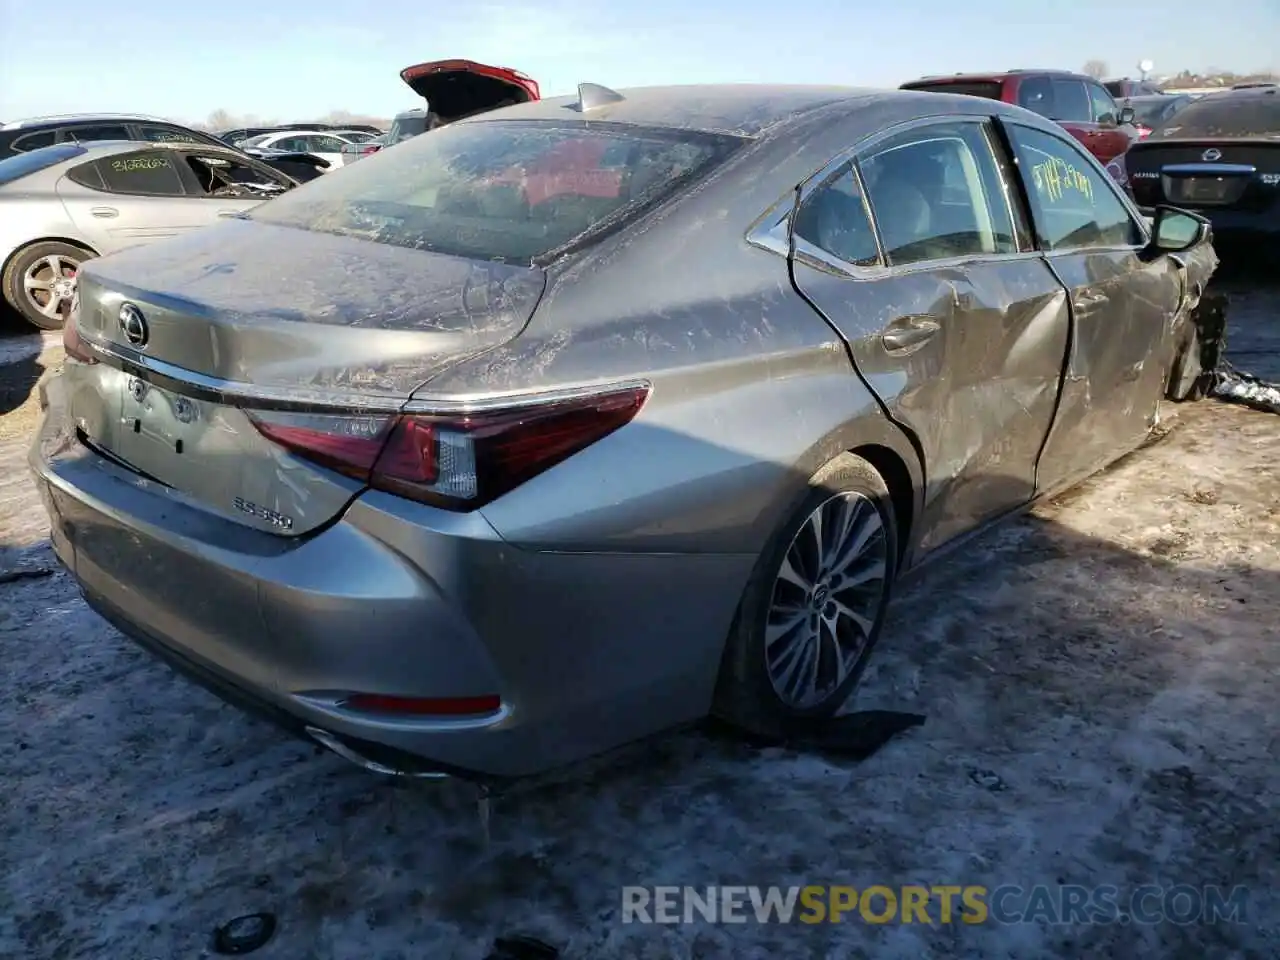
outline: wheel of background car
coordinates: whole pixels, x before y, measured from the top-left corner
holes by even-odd
[[[898,532],[890,495],[884,480],[866,460],[845,453],[819,470],[760,556],[745,589],[724,651],[713,710],[723,720],[755,734],[774,737],[791,722],[829,719],[842,706],[862,675],[881,630],[898,562]]]
[[[5,300],[28,322],[43,330],[61,329],[69,312],[74,291],[74,280],[81,264],[95,255],[80,247],[57,241],[46,241],[32,244],[22,249],[11,258],[0,278]]]

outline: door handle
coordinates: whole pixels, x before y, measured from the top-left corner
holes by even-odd
[[[91,214],[97,218],[113,218],[118,216],[119,212],[117,208],[102,206],[91,207]]]
[[[896,355],[901,355],[913,352],[922,346],[939,332],[941,326],[935,318],[925,315],[912,315],[895,320],[882,334],[881,341],[886,352]]]
[[[239,210],[219,210],[217,214],[219,217],[226,218],[238,217],[243,212]]]

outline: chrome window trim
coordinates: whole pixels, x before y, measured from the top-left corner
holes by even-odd
[[[873,267],[859,266],[840,259],[796,237],[796,252],[812,267],[858,280],[871,280],[916,273],[928,269],[943,268],[975,263],[1000,262],[1037,258],[1041,256],[1034,230],[1034,222],[1028,224],[1034,249],[1005,253],[975,254],[939,259],[933,259],[886,267],[883,245],[878,225],[871,209],[857,161],[859,157],[880,144],[900,134],[935,125],[963,123],[985,127],[984,137],[989,143],[992,135],[991,122],[999,117],[983,113],[969,114],[939,114],[902,121],[871,134],[836,155],[801,183],[798,198],[796,189],[789,190],[769,207],[748,229],[745,238],[749,244],[785,258],[789,258],[788,225],[793,212],[814,192],[835,176],[847,164],[851,164],[859,185],[862,202],[875,235],[881,263]],[[992,152],[1001,181],[1005,181],[997,156]],[[1014,155],[1014,174],[1019,176]],[[1006,191],[1013,184],[1004,183]],[[1012,206],[1012,197],[1005,200]]]
[[[258,385],[211,376],[144,355],[137,351],[87,333],[81,329],[81,342],[99,356],[130,375],[158,387],[192,398],[234,407],[315,413],[362,413],[452,415],[530,407],[629,389],[652,389],[652,381],[641,378],[590,382],[554,390],[528,390],[478,396],[405,396],[382,394],[358,394],[293,387],[277,387]]]

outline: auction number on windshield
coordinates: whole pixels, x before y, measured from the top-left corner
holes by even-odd
[[[1032,166],[1032,178],[1037,191],[1048,198],[1052,202],[1060,201],[1069,194],[1083,197],[1092,203],[1094,198],[1091,180],[1084,171],[1057,157],[1046,156],[1046,160]]]

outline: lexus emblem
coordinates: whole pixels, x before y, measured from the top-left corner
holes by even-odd
[[[1202,155],[1202,160],[1208,162],[1212,162],[1220,160],[1222,156],[1221,150],[1214,148],[1208,148]]]
[[[139,308],[133,304],[127,302],[121,305],[118,317],[118,322],[120,329],[129,343],[140,348],[146,345],[149,335],[148,327],[144,317]]]

